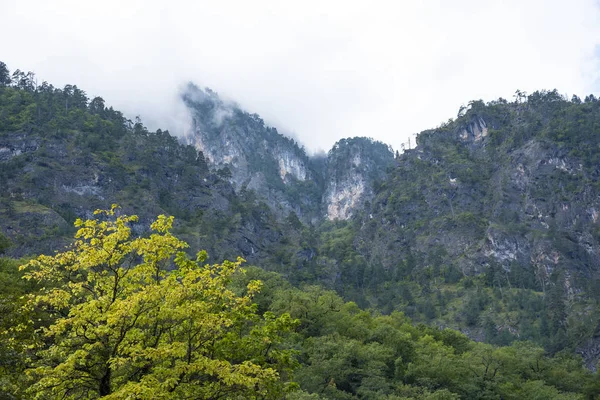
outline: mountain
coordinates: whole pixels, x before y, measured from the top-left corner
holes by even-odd
[[[244,111],[234,104],[225,102],[211,89],[201,89],[190,83],[182,93],[182,98],[191,113],[192,128],[185,138],[186,143],[191,144],[204,154],[210,166],[226,175],[236,190],[248,189],[255,191],[281,218],[293,212],[305,222],[317,225],[325,216],[329,219],[346,219],[372,197],[374,182],[383,178],[387,167],[393,163],[393,153],[387,145],[365,138],[343,139],[334,145],[324,160],[320,157],[310,157],[294,140],[282,135],[274,128],[267,126],[259,116]]]
[[[329,187],[337,183],[336,172],[324,158],[309,158],[297,144],[264,124],[260,118],[223,102],[211,90],[201,91],[191,84],[183,100],[194,109],[194,135],[187,138],[198,149],[181,143],[166,131],[149,132],[140,121],[130,122],[119,112],[105,106],[103,98],[88,99],[86,93],[75,86],[56,88],[45,82],[36,88],[32,87],[34,76],[21,73],[20,85],[3,87],[0,98],[0,185],[4,189],[0,198],[0,233],[11,242],[6,254],[15,257],[51,251],[66,244],[73,232],[72,224],[76,218],[91,217],[91,211],[118,203],[125,212],[140,215],[139,230],[160,212],[177,216],[176,231],[197,249],[207,249],[215,260],[241,256],[257,264],[274,265],[273,269],[284,270],[283,265],[302,265],[314,250],[301,245],[302,222],[319,224],[329,203],[323,194],[335,192]],[[355,139],[367,167],[357,172],[366,191],[355,196],[356,207],[372,195],[371,185],[393,158],[386,146],[368,139]],[[335,149],[329,154],[339,163],[344,159]],[[288,246],[291,252],[282,260],[282,248]]]
[[[419,134],[417,148],[406,152],[400,159],[373,204],[368,220],[374,221],[361,229],[361,238],[366,241],[375,234],[378,245],[364,247],[369,259],[379,259],[385,267],[392,268],[399,251],[385,251],[393,243],[400,244],[400,253],[409,248],[415,253],[430,253],[437,246],[447,260],[464,275],[480,274],[494,267],[509,274],[502,279],[504,285],[545,288],[550,282],[551,275],[563,270],[567,287],[586,287],[595,280],[600,260],[598,213],[600,206],[598,175],[599,140],[596,132],[599,113],[597,100],[582,103],[567,101],[552,91],[533,94],[527,103],[474,103],[466,114],[450,124]]]
[[[129,121],[119,112],[105,106],[101,98],[88,99],[83,91],[72,85],[60,90],[45,82],[34,90],[24,83],[24,87],[1,87],[0,96],[0,185],[3,189],[0,195],[0,234],[11,242],[11,246],[3,250],[9,255],[15,257],[53,251],[67,244],[73,232],[73,223],[76,218],[89,218],[95,209],[106,209],[117,202],[125,213],[140,215],[139,223],[134,226],[140,234],[157,214],[165,213],[177,216],[176,230],[192,244],[194,249],[206,248],[216,260],[244,255],[249,261],[258,262],[270,252],[265,249],[278,244],[284,234],[273,213],[250,192],[237,193],[229,182],[208,169],[204,155],[190,146],[183,145],[166,131],[149,132],[139,121]]]
[[[437,293],[438,299],[430,296],[423,308],[433,304],[436,311],[429,311],[430,319],[468,331],[473,335],[501,340],[499,336],[546,341],[548,348],[558,349],[567,346],[581,346],[580,351],[589,355],[588,346],[596,347],[582,338],[600,335],[597,302],[600,285],[600,225],[597,217],[600,206],[599,166],[600,156],[600,103],[591,95],[583,102],[575,96],[570,102],[555,91],[541,91],[511,103],[501,99],[485,104],[481,101],[471,102],[469,110],[454,121],[417,135],[418,146],[402,155],[377,194],[370,209],[361,215],[354,242],[369,265],[376,266],[377,282],[371,284],[385,291],[385,280],[410,279],[420,282],[420,287]],[[455,311],[439,311],[451,305],[456,294],[450,285],[455,280],[493,289],[466,296],[467,302],[454,302]],[[532,295],[539,296],[543,303],[523,298]],[[545,310],[523,311],[529,307],[541,307]],[[509,306],[513,300],[522,304]]]
[[[242,256],[251,263],[281,274],[294,285],[318,284],[339,293],[343,298],[385,314],[400,310],[415,321],[459,330],[474,339],[502,345],[525,339],[544,345],[549,354],[565,349],[583,354],[591,368],[600,356],[600,221],[600,167],[600,102],[594,97],[565,99],[555,91],[536,92],[528,96],[520,93],[514,101],[474,101],[455,119],[419,134],[417,147],[395,157],[388,146],[367,138],[340,139],[325,156],[309,156],[297,142],[280,134],[257,116],[221,99],[215,92],[190,84],[181,95],[193,121],[187,136],[178,139],[163,131],[149,132],[139,120],[130,121],[98,97],[91,99],[75,85],[56,88],[46,82],[36,86],[34,76],[16,71],[11,84],[0,87],[0,251],[13,258],[54,251],[69,243],[75,218],[89,218],[93,210],[120,203],[122,212],[141,216],[133,230],[144,235],[149,222],[161,212],[176,216],[175,233],[191,244],[190,253],[206,248],[214,261]]]
[[[323,206],[326,211],[327,220],[347,220],[357,211],[362,209],[366,203],[372,200],[375,187],[385,180],[388,167],[392,166],[394,157],[390,147],[380,142],[375,142],[365,138],[352,138],[339,140],[329,152],[327,156],[325,178],[326,182],[323,197]]]
[[[558,268],[565,271],[567,281],[577,280],[581,283],[595,277],[596,268],[600,263],[600,249],[598,231],[598,211],[600,207],[598,187],[598,140],[595,133],[597,113],[595,103],[573,104],[551,92],[540,94],[539,102],[530,101],[524,104],[474,104],[465,116],[446,126],[419,134],[417,148],[406,152],[400,159],[389,180],[378,195],[371,212],[378,226],[364,229],[364,239],[373,234],[378,236],[376,249],[370,246],[369,257],[380,259],[385,266],[392,267],[397,252],[386,252],[385,247],[391,243],[399,243],[417,253],[428,252],[437,245],[463,274],[478,274],[486,271],[493,265],[507,272],[519,267],[533,280],[525,284],[523,276],[513,278],[509,275],[502,280],[508,285],[546,287],[551,276]]]

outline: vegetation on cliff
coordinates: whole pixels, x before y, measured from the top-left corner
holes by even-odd
[[[4,386],[25,388],[23,371],[59,365],[61,355],[37,354],[36,345],[52,346],[53,336],[38,341],[26,322],[35,320],[33,328],[50,328],[58,316],[37,307],[22,313],[27,295],[52,288],[23,280],[15,267],[28,262],[13,259],[51,253],[73,243],[73,221],[92,219],[92,210],[120,203],[125,214],[137,214],[139,218],[128,222],[134,236],[147,238],[155,215],[176,216],[171,232],[189,244],[188,257],[205,248],[215,264],[241,256],[262,269],[250,267],[247,275],[264,281],[263,291],[251,294],[258,310],[253,323],[270,311],[274,317],[288,313],[301,324],[281,340],[282,351],[293,350],[289,365],[280,368],[279,390],[295,380],[302,389],[289,398],[475,398],[485,392],[489,398],[533,398],[537,391],[542,398],[577,398],[584,393],[593,399],[595,377],[581,368],[581,354],[587,368],[593,371],[598,358],[600,234],[599,140],[600,102],[594,97],[565,99],[555,91],[536,92],[528,96],[518,91],[513,101],[471,102],[455,119],[418,135],[418,147],[397,155],[392,167],[386,170],[390,152],[384,145],[361,138],[343,140],[329,158],[301,159],[328,174],[342,190],[358,176],[371,178],[365,187],[370,196],[359,201],[346,220],[326,220],[322,204],[326,181],[306,182],[280,176],[279,166],[253,158],[253,169],[274,180],[287,199],[302,199],[307,208],[286,205],[275,210],[272,203],[279,198],[243,185],[236,189],[231,170],[224,164],[213,170],[203,153],[163,131],[149,132],[139,119],[131,121],[96,97],[90,100],[76,85],[57,88],[45,82],[38,86],[33,73],[13,72],[0,63],[0,237],[0,260],[2,330],[11,338],[0,345]],[[268,129],[258,117],[241,112],[234,114],[231,130],[241,134]],[[238,296],[248,296],[245,278],[234,274],[228,287]],[[472,365],[486,365],[496,371],[492,378]],[[179,268],[171,260],[164,279]],[[282,139],[277,142],[282,148],[294,142]],[[439,365],[440,375],[426,368]]]
[[[456,331],[414,325],[401,313],[395,312],[388,316],[362,310],[353,302],[345,303],[336,293],[315,286],[293,289],[280,275],[251,267],[246,274],[240,268],[240,261],[209,265],[204,251],[191,260],[183,251],[188,245],[171,234],[173,217],[159,216],[148,235],[133,238],[131,225],[138,217],[119,215],[115,206],[109,211],[97,211],[95,219],[76,221],[75,242],[64,252],[32,259],[17,269],[16,264],[2,258],[2,288],[0,388],[3,397],[49,399],[202,398],[261,399],[278,398],[301,399],[442,399],[519,398],[575,399],[594,398],[598,393],[597,377],[583,367],[581,358],[565,353],[549,359],[542,349],[527,341],[500,348],[472,341]]]

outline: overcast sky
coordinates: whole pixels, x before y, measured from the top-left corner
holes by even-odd
[[[411,134],[431,128],[456,115],[460,106],[474,99],[512,98],[515,90],[557,89],[564,95],[598,93],[600,64],[600,5],[596,0],[409,0],[371,1],[199,0],[183,1],[119,0],[86,1],[76,0],[0,0],[0,59],[11,69],[31,70],[54,85],[76,84],[91,96],[98,95],[131,118],[139,114],[150,128],[168,128],[179,134],[185,127],[185,116],[176,103],[178,88],[189,79],[238,102],[245,110],[260,114],[268,123],[294,135],[308,150],[329,149],[340,137],[369,136],[398,148]]]

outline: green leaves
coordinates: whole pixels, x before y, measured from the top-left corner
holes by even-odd
[[[249,282],[244,296],[238,296],[228,287],[231,276],[240,270],[243,259],[211,265],[202,265],[207,253],[199,252],[196,260],[190,260],[181,250],[188,246],[170,233],[174,218],[160,215],[151,227],[154,233],[144,238],[132,238],[129,223],[138,221],[136,216],[117,216],[117,206],[109,210],[95,212],[104,218],[77,222],[76,241],[68,251],[51,256],[41,256],[24,265],[25,278],[45,285],[41,290],[28,296],[27,307],[45,309],[52,317],[52,322],[37,331],[47,339],[34,349],[35,365],[26,372],[32,381],[26,395],[33,398],[104,398],[108,399],[151,398],[209,398],[221,393],[248,398],[278,398],[287,387],[279,376],[295,365],[290,352],[279,347],[280,341],[297,323],[286,314],[276,318],[271,312],[260,318],[251,297],[260,290],[260,281]]]
[[[199,252],[193,260],[184,251],[188,245],[171,234],[172,218],[160,215],[152,225],[152,233],[144,237],[133,237],[130,225],[137,217],[120,215],[115,205],[109,210],[96,212],[97,219],[77,222],[76,240],[69,250],[50,256],[40,256],[20,267],[27,281],[15,294],[23,298],[13,308],[5,307],[12,319],[2,320],[0,356],[0,387],[11,395],[29,399],[169,399],[190,398],[279,399],[296,390],[289,398],[332,399],[423,399],[526,398],[577,399],[582,391],[591,395],[597,392],[594,376],[583,368],[580,358],[563,355],[549,359],[541,348],[527,342],[516,342],[508,348],[473,342],[455,331],[414,324],[400,312],[385,316],[361,309],[353,302],[345,302],[335,293],[313,285],[298,289],[288,286],[275,274],[254,269],[244,278],[241,259],[206,265],[207,252]],[[260,305],[265,312],[261,316],[253,297],[261,291],[263,276],[268,283]],[[8,365],[22,373],[10,374]]]

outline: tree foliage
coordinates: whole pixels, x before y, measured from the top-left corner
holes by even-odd
[[[293,365],[290,352],[278,348],[279,339],[296,324],[287,313],[277,317],[271,312],[259,317],[251,297],[260,290],[260,281],[250,281],[242,297],[227,288],[232,275],[240,270],[241,259],[213,265],[204,264],[207,254],[201,251],[194,260],[181,251],[188,246],[170,233],[173,218],[160,215],[151,227],[153,232],[149,237],[132,238],[130,224],[138,219],[134,216],[118,216],[114,206],[110,211],[95,211],[100,218],[77,222],[76,240],[69,250],[52,256],[42,255],[24,265],[25,278],[39,283],[43,288],[27,297],[26,309],[42,308],[49,315],[51,323],[38,329],[39,336],[31,357],[32,367],[26,371],[32,383],[25,393],[32,398],[80,399],[183,398],[280,398],[287,386],[282,382]]]
[[[26,279],[18,281],[15,261],[0,263],[0,297],[3,314],[0,323],[0,397],[34,399],[174,399],[185,398],[270,399],[516,399],[527,398],[562,399],[594,399],[598,394],[597,376],[584,369],[581,358],[563,353],[554,357],[546,356],[543,349],[530,342],[517,342],[505,347],[473,342],[457,331],[415,324],[399,311],[386,315],[360,309],[354,302],[345,302],[335,292],[313,285],[295,289],[278,274],[251,267],[246,275],[240,268],[241,260],[205,265],[206,253],[201,251],[192,261],[184,252],[186,244],[171,234],[172,217],[160,216],[152,225],[152,233],[144,237],[132,237],[131,225],[138,219],[134,216],[120,216],[116,208],[97,212],[95,219],[75,221],[79,230],[71,248],[51,256],[40,256],[20,267]],[[265,290],[259,295],[260,281],[265,281]]]

